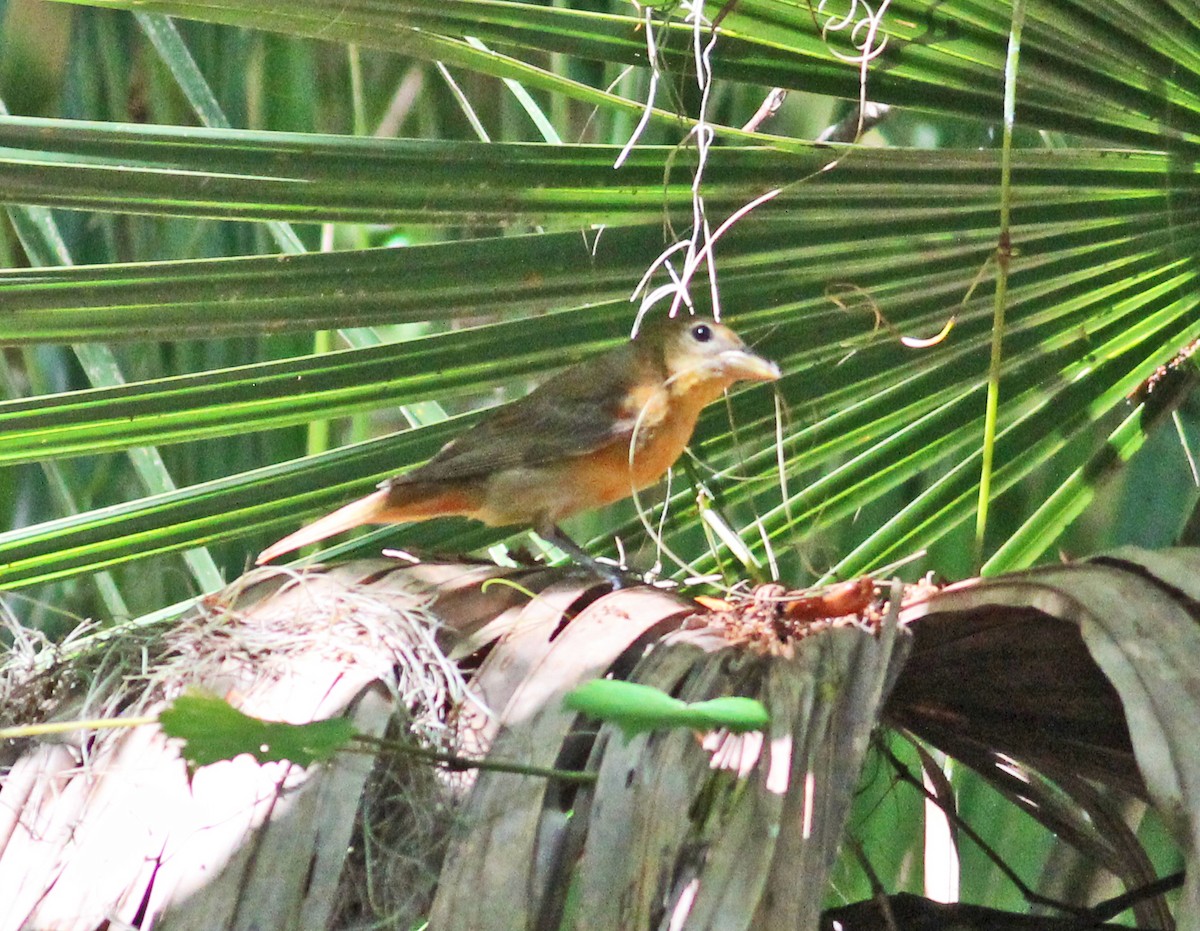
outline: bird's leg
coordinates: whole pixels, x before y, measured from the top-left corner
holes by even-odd
[[[630,583],[634,577],[628,572],[620,567],[598,561],[577,544],[555,524],[548,524],[537,528],[538,535],[564,552],[576,563],[589,569],[609,581],[614,590],[621,589]]]

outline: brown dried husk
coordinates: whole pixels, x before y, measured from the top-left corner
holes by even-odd
[[[1003,784],[1030,763],[1057,778],[1072,802],[1103,784],[1146,796],[1116,692],[1091,660],[1074,617],[1054,617],[1036,578],[1023,605],[1020,576],[1010,580],[1003,608],[989,601],[996,582],[966,583],[946,595],[893,586],[859,616],[788,622],[789,592],[767,587],[713,612],[673,593],[644,587],[610,593],[607,584],[574,573],[451,563],[407,565],[375,560],[302,573],[261,569],[202,605],[169,630],[126,628],[58,647],[16,651],[0,683],[9,717],[20,722],[155,712],[186,687],[199,685],[264,718],[298,721],[348,713],[365,734],[419,737],[427,746],[527,765],[594,772],[593,785],[507,772],[439,768],[400,754],[350,755],[306,769],[242,759],[202,768],[190,784],[176,749],[151,727],[9,746],[0,812],[0,902],[12,903],[0,927],[101,928],[111,919],[148,928],[410,927],[427,915],[433,928],[702,928],[815,927],[870,734],[883,717],[989,773],[1013,800],[1040,792],[1037,781]],[[690,702],[728,694],[757,697],[773,714],[767,733],[738,736],[659,731],[630,738],[564,710],[560,698],[576,684],[608,674],[653,685]],[[1133,881],[1144,867],[1120,836],[1099,837],[1086,816],[1072,819],[1059,800],[1054,829]],[[1027,714],[1037,726],[1013,727],[1013,717]]]

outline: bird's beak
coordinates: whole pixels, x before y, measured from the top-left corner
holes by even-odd
[[[781,371],[777,365],[747,350],[742,349],[726,350],[720,354],[723,367],[727,373],[737,379],[767,382],[777,380],[781,377]]]

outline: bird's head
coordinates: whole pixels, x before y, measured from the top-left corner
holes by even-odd
[[[636,341],[660,355],[673,391],[686,392],[703,388],[705,394],[717,395],[738,380],[773,381],[780,378],[780,370],[776,364],[752,352],[732,329],[710,318],[695,316],[682,316],[672,319],[660,319],[648,324],[639,332]]]

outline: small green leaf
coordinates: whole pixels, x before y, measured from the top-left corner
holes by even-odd
[[[328,759],[354,735],[354,727],[347,718],[333,718],[301,724],[266,721],[242,713],[220,698],[198,692],[191,692],[181,696],[158,717],[165,734],[184,740],[183,754],[190,767],[199,767],[248,753],[261,763],[286,760],[305,767],[316,761]]]
[[[720,727],[736,733],[763,730],[770,722],[770,716],[763,704],[755,699],[733,696],[726,696],[688,705],[690,712],[699,720],[703,720],[710,727]]]
[[[639,733],[664,728],[682,728],[704,730],[721,727],[737,732],[759,730],[769,723],[769,715],[761,703],[753,699],[738,697],[724,697],[691,704],[678,700],[655,688],[619,680],[596,679],[583,684],[566,695],[563,704],[567,708],[616,725],[621,729],[627,740]]]

